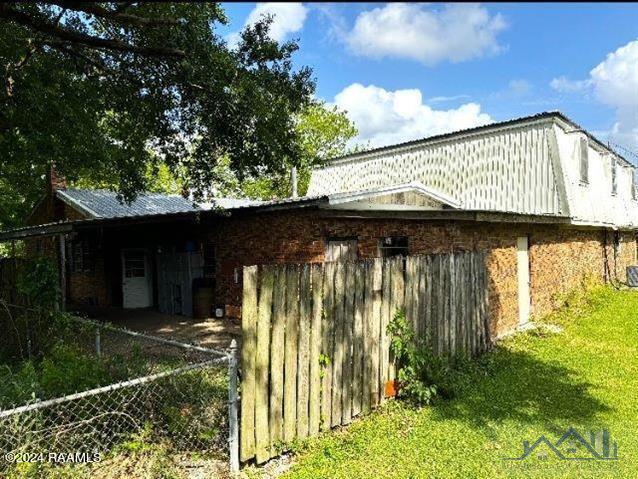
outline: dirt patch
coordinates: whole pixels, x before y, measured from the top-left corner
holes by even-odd
[[[196,319],[159,313],[152,310],[134,310],[113,309],[90,315],[95,319],[106,321],[118,326],[140,332],[212,348],[225,350],[229,347],[232,339],[236,339],[239,347],[241,342],[241,321],[236,319]]]

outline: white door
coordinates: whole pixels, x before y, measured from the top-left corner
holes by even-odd
[[[123,285],[123,307],[128,309],[149,307],[152,305],[149,264],[147,252],[144,250],[122,250],[122,257]]]
[[[519,316],[519,324],[524,324],[529,321],[530,311],[530,274],[529,269],[528,240],[527,236],[517,237],[517,259],[518,281],[518,294]]]

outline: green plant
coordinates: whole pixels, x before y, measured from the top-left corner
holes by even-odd
[[[53,348],[50,354],[41,363],[41,386],[46,395],[53,397],[59,395],[68,394],[89,389],[109,383],[111,379],[106,367],[102,362],[73,346],[60,344]]]
[[[322,478],[346,479],[362,477],[388,478],[509,479],[521,477],[532,478],[614,478],[635,479],[638,468],[638,444],[636,430],[636,392],[638,388],[636,361],[638,294],[634,291],[619,291],[604,286],[589,294],[587,308],[554,313],[545,320],[550,324],[562,323],[564,332],[540,337],[528,332],[514,335],[498,343],[487,353],[471,363],[471,369],[454,362],[456,398],[431,407],[415,408],[405,401],[388,401],[374,412],[355,421],[341,431],[322,435],[309,441],[307,447],[296,456],[290,470],[281,475],[281,479],[299,479]],[[529,458],[523,461],[504,461],[502,457],[515,457],[521,454],[524,441],[534,441],[543,435],[553,443],[570,425],[582,433],[607,428],[618,445],[619,460],[563,461],[551,459]],[[466,376],[460,384],[457,376],[461,372]]]
[[[388,326],[388,332],[391,337],[390,350],[394,357],[398,367],[397,378],[399,388],[398,395],[419,405],[430,404],[438,396],[448,398],[453,396],[453,388],[451,378],[451,369],[447,360],[434,354],[422,338],[417,338],[406,318],[404,310],[400,309],[395,314]]]
[[[57,268],[54,262],[51,258],[41,257],[31,261],[27,262],[20,271],[17,281],[17,288],[19,293],[25,296],[28,302],[32,307],[44,309],[50,309],[54,307],[58,297],[58,275]]]

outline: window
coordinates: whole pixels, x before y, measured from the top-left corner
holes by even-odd
[[[589,162],[588,153],[588,142],[587,138],[580,138],[579,148],[580,164],[580,181],[583,185],[588,183],[588,166]]]
[[[216,267],[215,260],[215,248],[214,243],[207,241],[202,245],[203,261],[203,276],[207,278],[211,278],[215,276]]]
[[[93,246],[89,240],[85,239],[75,240],[69,243],[68,259],[71,272],[80,273],[93,273],[95,266],[95,252]]]
[[[631,186],[631,195],[633,200],[637,200],[636,181],[635,172],[632,167]]]
[[[144,251],[127,251],[124,255],[124,267],[125,277],[130,278],[145,277],[146,273],[145,271],[146,263],[146,255]]]
[[[612,191],[612,195],[616,195],[617,193],[617,162],[615,158],[611,157],[611,171]]]
[[[337,262],[353,261],[357,259],[358,255],[357,251],[358,247],[357,243],[357,239],[349,238],[329,238],[326,243],[325,261],[330,262],[336,261]]]
[[[379,255],[384,258],[388,257],[397,256],[408,256],[408,238],[405,236],[390,236],[379,239]]]

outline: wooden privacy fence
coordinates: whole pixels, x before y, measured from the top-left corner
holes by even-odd
[[[473,355],[486,349],[489,344],[489,327],[487,297],[487,277],[484,254],[475,251],[450,254],[400,257],[341,263],[251,266],[243,271],[241,418],[240,453],[243,462],[254,457],[259,464],[278,454],[285,444],[349,422],[354,417],[369,410],[385,400],[385,384],[394,379],[395,368],[389,352],[390,338],[386,328],[397,310],[403,308],[417,335],[426,339],[437,354],[466,352]]]

